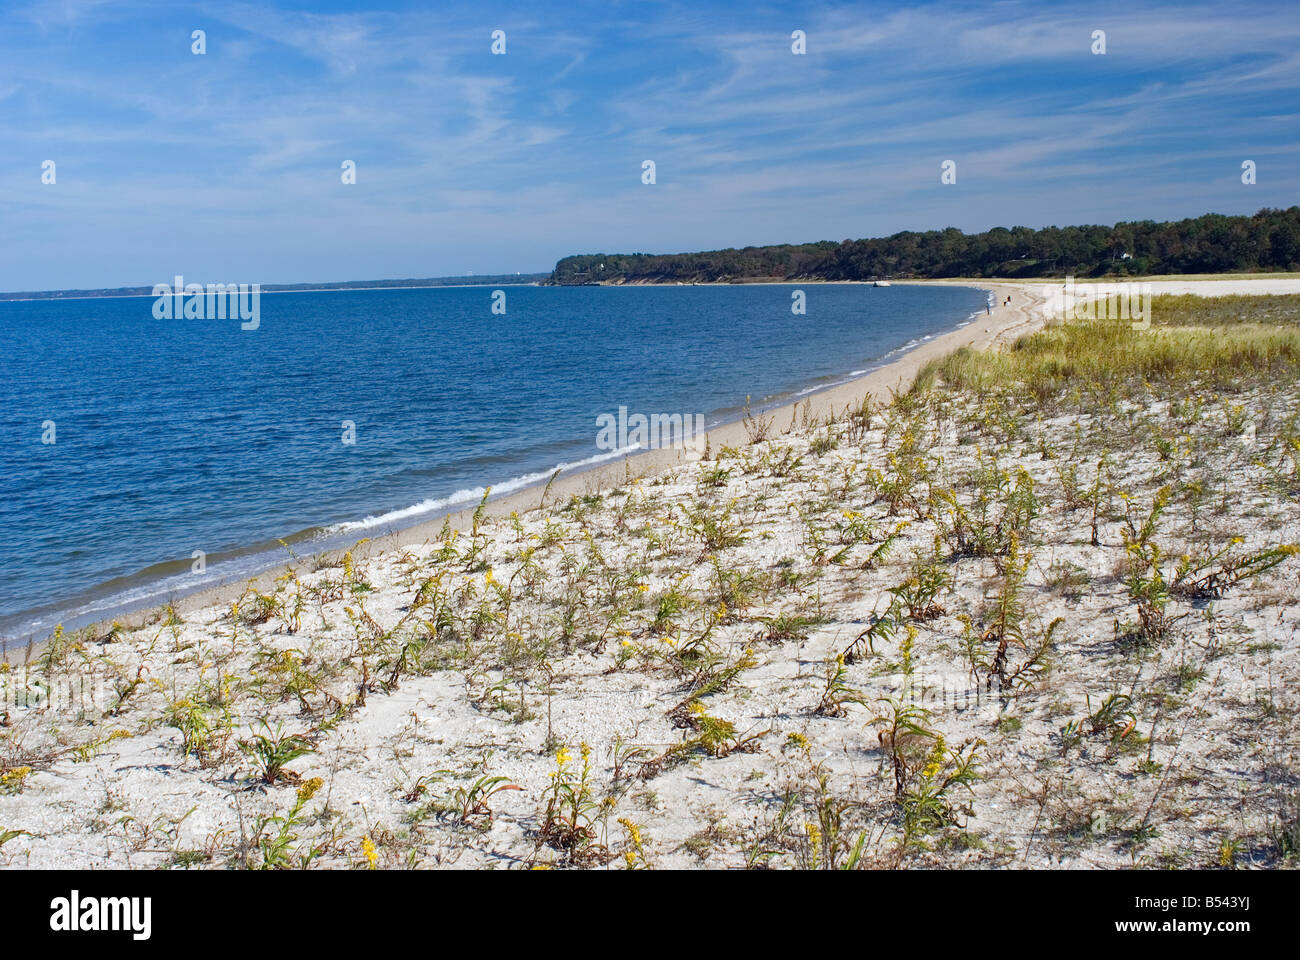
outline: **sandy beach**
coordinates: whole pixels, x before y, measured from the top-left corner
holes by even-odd
[[[796,415],[820,419],[859,402],[864,395],[884,400],[891,392],[906,389],[917,372],[933,360],[963,346],[978,349],[1011,342],[1016,337],[1037,328],[1044,321],[1037,311],[1046,298],[1036,285],[973,281],[915,281],[919,284],[948,284],[994,291],[998,302],[989,315],[981,315],[969,324],[925,341],[895,360],[860,377],[815,392],[798,401],[774,406],[762,412],[776,422],[787,426]],[[560,503],[575,495],[611,488],[630,476],[647,476],[700,458],[694,450],[666,448],[643,451],[586,469],[563,473],[548,487],[543,483],[489,499],[485,512],[492,517],[537,509],[545,492],[549,504]],[[428,542],[447,524],[461,531],[470,523],[476,504],[401,529],[376,533],[352,550],[358,556],[367,556],[409,543]],[[264,591],[288,570],[300,568],[301,564],[288,562],[249,580],[239,580],[177,596],[171,602],[180,613],[229,603],[251,586]],[[735,419],[707,432],[705,445],[714,450],[746,442],[744,424]],[[94,624],[90,630],[106,630],[114,620],[125,625],[143,622],[157,615],[156,607],[147,607]],[[16,644],[5,654],[10,660],[25,657],[24,648]],[[342,550],[330,550],[320,556],[338,558]],[[1008,294],[1014,299],[1010,306],[999,305]]]
[[[1047,299],[1042,282],[1010,283],[974,279],[964,280],[895,281],[899,284],[968,286],[993,292],[997,302],[989,315],[980,315],[969,324],[926,341],[895,360],[860,377],[814,393],[796,403],[785,403],[763,412],[779,425],[788,425],[796,415],[818,420],[856,404],[866,395],[882,401],[894,391],[904,391],[925,365],[961,347],[979,350],[1009,344],[1018,337],[1040,328],[1045,319],[1040,310]],[[621,483],[627,476],[646,476],[700,458],[691,450],[662,449],[645,451],[591,468],[559,475],[546,494],[549,503],[560,503],[575,495],[603,490]],[[1300,293],[1300,279],[1251,278],[1192,281],[1155,281],[1150,284],[1155,295],[1192,293],[1200,296],[1277,295]],[[455,529],[466,529],[475,507],[466,507],[405,529],[378,534],[354,550],[362,557],[409,543],[427,542],[448,522]],[[202,590],[176,599],[174,606],[182,612],[228,602],[245,591],[248,582],[242,581]],[[545,486],[540,485],[488,500],[486,514],[501,517],[538,508]],[[714,450],[746,442],[744,424],[737,420],[707,432],[707,446]],[[265,589],[294,564],[287,564],[250,581],[258,589]],[[116,618],[123,623],[148,619],[155,611],[146,610]],[[1008,295],[1013,299],[1009,306],[1001,303]],[[330,551],[329,556],[340,556],[342,551]]]
[[[11,867],[443,867],[1204,866],[1257,857],[1287,800],[1275,787],[1296,766],[1297,562],[1288,550],[1300,537],[1291,494],[1277,492],[1300,399],[1294,380],[1195,390],[1195,397],[1116,395],[1101,403],[940,388],[908,396],[914,379],[960,349],[995,354],[1045,326],[1043,284],[951,281],[993,291],[1001,306],[857,379],[709,432],[706,452],[655,450],[555,480],[470,509],[178,601],[8,655],[9,685],[55,690],[54,703],[10,706],[0,724],[0,835],[0,865]],[[1300,279],[1153,282],[1153,294],[1300,294]],[[1172,593],[1154,627],[1134,592],[1135,558],[1160,541],[1153,568]],[[1251,589],[1197,588],[1160,560],[1181,557]],[[970,548],[979,530],[995,530],[996,546]]]

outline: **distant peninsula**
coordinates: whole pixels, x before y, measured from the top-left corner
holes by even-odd
[[[322,283],[260,284],[262,293],[422,288],[454,286],[528,284],[546,282],[551,276],[545,273],[442,277],[412,279],[363,280]],[[0,293],[0,301],[153,296],[152,285],[135,287]],[[171,282],[170,276],[159,282]]]
[[[940,278],[967,277],[1021,279],[1073,275],[1081,277],[1300,271],[1300,205],[1284,209],[1263,209],[1252,216],[1206,215],[1174,222],[1136,221],[1105,225],[995,228],[971,235],[954,228],[922,232],[905,231],[882,238],[790,244],[674,254],[596,254],[569,256],[559,260],[547,283],[558,285],[679,283],[737,283],[767,281],[858,281],[888,278]]]

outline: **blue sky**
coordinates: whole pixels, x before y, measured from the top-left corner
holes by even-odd
[[[558,256],[585,252],[660,252],[883,235],[902,230],[1166,219],[1300,203],[1300,14],[1294,4],[1067,4],[665,3],[152,3],[45,0],[0,5],[0,290],[153,284],[177,274],[212,282],[293,282],[549,270]],[[956,160],[957,184],[940,184],[940,163]],[[494,29],[506,31],[507,55],[489,53]],[[1239,181],[1244,159],[1258,163],[1257,185]],[[190,52],[193,29],[206,30],[207,55]],[[790,53],[795,28],[807,32],[807,55]],[[357,184],[340,183],[342,161],[357,163]],[[57,184],[40,183],[44,160],[56,161]],[[657,184],[640,183],[645,159],[656,161]],[[1106,31],[1107,55],[1089,52],[1097,29]]]

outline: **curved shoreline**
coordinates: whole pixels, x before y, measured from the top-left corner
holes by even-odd
[[[909,348],[900,356],[855,378],[817,389],[760,412],[778,432],[787,432],[799,408],[807,407],[809,418],[820,418],[860,402],[865,395],[884,400],[892,392],[906,389],[926,364],[964,346],[980,350],[1012,341],[1043,322],[1036,309],[1046,298],[1033,284],[967,281],[893,281],[897,285],[948,285],[1000,292],[999,300],[1011,295],[1012,305],[994,307],[992,312]],[[592,493],[619,485],[630,477],[649,477],[668,468],[700,459],[703,455],[691,450],[664,448],[637,452],[555,477],[554,483],[537,482],[487,502],[485,513],[498,517],[540,509],[543,499],[552,504],[567,500],[571,495]],[[103,632],[115,621],[133,627],[152,621],[169,603],[182,615],[213,605],[227,605],[251,587],[266,593],[287,570],[301,570],[342,556],[347,547],[337,545],[274,564],[254,576],[236,578],[91,621],[77,628]],[[471,501],[458,509],[442,510],[411,526],[379,533],[352,549],[361,557],[436,538],[445,523],[458,530],[468,529],[478,503]],[[738,447],[749,442],[743,419],[732,419],[705,431],[706,449],[717,450],[725,446]],[[0,642],[0,660],[16,660],[42,647],[47,638]]]

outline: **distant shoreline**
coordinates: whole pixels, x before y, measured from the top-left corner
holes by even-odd
[[[902,284],[955,284],[967,286],[1031,284],[1055,284],[1067,279],[1063,276],[1021,278],[956,276],[939,278],[895,277],[872,279],[831,279],[816,277],[785,279],[777,277],[697,281],[681,281],[669,279],[643,279],[607,281],[558,282],[547,272],[508,277],[458,278],[429,278],[448,281],[414,283],[375,281],[357,281],[361,285],[331,284],[301,286],[292,284],[261,284],[260,293],[302,293],[522,286],[564,287],[598,286],[607,287],[663,286],[846,285],[873,285],[881,280]],[[1101,282],[1118,279],[1128,282],[1177,282],[1283,280],[1300,279],[1300,271],[1246,271],[1238,273],[1199,274],[1111,274],[1083,278],[1087,282]],[[102,293],[84,290],[0,292],[0,303],[113,299],[150,299],[156,296],[149,287],[118,288]]]
[[[470,287],[541,285],[541,279],[550,274],[535,274],[500,276],[489,275],[481,278],[429,278],[430,281],[443,280],[448,282],[359,281],[343,283],[299,286],[294,284],[260,284],[260,293],[303,293],[393,290],[419,290]],[[155,297],[151,287],[113,288],[102,293],[86,290],[27,291],[0,294],[0,302],[22,302],[149,298]],[[353,283],[366,285],[349,285]]]
[[[957,276],[934,278],[912,277],[884,277],[876,279],[832,279],[809,277],[793,279],[771,278],[739,278],[727,280],[681,281],[666,279],[644,279],[584,282],[580,283],[540,282],[539,286],[570,287],[593,286],[608,287],[675,286],[832,285],[861,285],[872,286],[879,282],[894,284],[952,284],[968,286],[1003,285],[1039,285],[1060,284],[1068,279],[1070,275],[1022,278]],[[1300,280],[1300,271],[1245,271],[1238,273],[1185,274],[1157,274],[1147,275],[1114,273],[1097,276],[1074,276],[1078,283],[1121,282],[1131,283],[1154,282],[1168,283],[1172,282],[1263,281]]]

